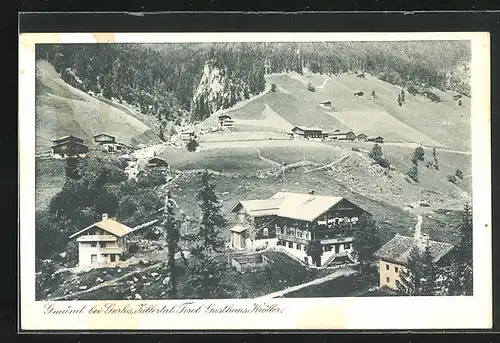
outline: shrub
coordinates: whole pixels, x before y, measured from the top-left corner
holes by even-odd
[[[448,181],[455,184],[457,181],[457,179],[455,175],[448,175],[447,178]]]
[[[455,176],[461,180],[463,180],[463,172],[459,169],[457,169],[455,173]]]
[[[131,243],[129,246],[128,251],[129,254],[133,254],[138,252],[140,249],[139,245],[135,243]]]
[[[272,92],[276,92],[277,86],[276,88],[276,84],[273,83],[271,86],[271,90]]]
[[[199,144],[195,139],[191,139],[187,144],[186,147],[187,151],[192,152],[196,151],[196,150],[199,145]]]
[[[377,144],[375,144],[372,149],[370,153],[369,152],[369,156],[373,159],[378,162],[382,157],[382,151],[381,147]]]
[[[424,161],[425,152],[423,148],[420,146],[416,148],[414,152],[414,157],[415,155],[416,160],[420,161]]]
[[[418,182],[418,168],[416,164],[413,164],[407,172],[407,174],[413,181]]]
[[[308,91],[315,92],[315,88],[313,84],[310,82],[309,81],[307,88]]]
[[[384,168],[389,168],[390,166],[390,162],[384,157],[383,157],[379,159],[378,164]]]

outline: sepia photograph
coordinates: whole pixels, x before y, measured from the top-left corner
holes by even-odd
[[[475,240],[477,199],[473,163],[480,144],[473,144],[474,135],[485,136],[486,132],[473,133],[473,116],[489,119],[489,113],[474,112],[473,85],[473,53],[472,38],[427,39],[279,40],[276,34],[273,39],[210,41],[115,41],[37,42],[32,52],[33,126],[33,193],[29,247],[21,246],[21,264],[29,257],[35,273],[28,280],[34,302],[44,303],[45,315],[78,308],[78,302],[106,302],[107,314],[113,314],[113,300],[143,305],[148,301],[209,301],[202,312],[231,313],[216,308],[217,300],[250,301],[256,313],[258,306],[271,314],[281,301],[323,300],[336,298],[395,299],[471,298],[478,295]],[[489,205],[489,193],[478,195]],[[487,145],[480,158],[490,153]]]

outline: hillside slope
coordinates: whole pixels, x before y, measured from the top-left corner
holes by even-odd
[[[405,143],[415,143],[433,147],[443,147],[463,151],[470,151],[470,98],[463,96],[461,107],[453,98],[454,92],[441,92],[433,90],[443,101],[436,103],[422,96],[413,96],[406,91],[406,102],[401,108],[397,103],[397,98],[402,89],[368,74],[365,78],[359,78],[354,74],[346,74],[335,76],[312,74],[305,76],[292,72],[267,76],[267,89],[271,88],[272,83],[276,85],[276,92],[270,91],[233,109],[224,111],[234,119],[239,131],[256,131],[287,131],[294,125],[317,126],[327,130],[352,130],[357,134],[364,133],[370,136],[381,135],[387,141]],[[331,101],[332,105],[331,109],[320,106],[323,101]],[[310,83],[316,87],[314,92],[308,91],[306,86]],[[364,97],[357,97],[353,94],[360,91],[364,93]],[[370,96],[375,91],[376,97]]]
[[[63,81],[53,67],[47,61],[36,61],[36,151],[44,151],[49,150],[53,139],[67,135],[74,135],[83,139],[87,144],[91,145],[93,141],[93,136],[99,133],[106,133],[116,136],[117,141],[133,145],[141,143],[153,143],[158,139],[151,128],[135,117],[117,107],[99,100],[82,91],[75,88]]]

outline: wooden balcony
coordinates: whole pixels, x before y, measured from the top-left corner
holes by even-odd
[[[118,238],[112,235],[82,235],[76,239],[79,242],[109,242],[118,240],[116,239]]]
[[[299,238],[295,236],[281,234],[277,234],[276,237],[277,238],[280,240],[285,240],[291,242],[293,242],[306,245],[310,242],[310,240],[303,238]]]
[[[340,237],[336,238],[322,239],[320,241],[322,245],[335,244],[350,243],[353,241],[353,237],[343,237],[341,238]]]
[[[102,248],[98,247],[97,250],[98,248],[99,253],[104,254],[122,254],[123,252],[123,247],[108,247]]]

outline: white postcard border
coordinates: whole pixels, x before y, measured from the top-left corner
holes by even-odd
[[[63,33],[21,34],[19,44],[19,136],[20,262],[21,330],[82,330],[86,331],[106,329],[119,330],[235,330],[323,329],[366,330],[459,329],[492,328],[491,217],[490,70],[489,32],[422,33],[94,33]],[[34,43],[76,43],[133,42],[154,43],[178,42],[275,41],[283,42],[302,41],[367,41],[372,40],[383,41],[406,40],[470,40],[472,47],[472,147],[473,205],[474,297],[397,297],[278,299],[261,303],[263,307],[275,304],[275,312],[238,314],[207,314],[204,306],[211,304],[220,309],[229,304],[235,308],[253,308],[255,300],[193,300],[189,307],[194,310],[201,305],[199,314],[89,314],[87,310],[94,306],[103,307],[108,302],[120,307],[142,304],[171,307],[188,301],[59,301],[55,302],[35,301],[35,242],[34,238],[35,188],[35,119],[35,64]],[[51,304],[60,309],[87,307],[83,314],[51,315],[44,314],[44,307]]]

